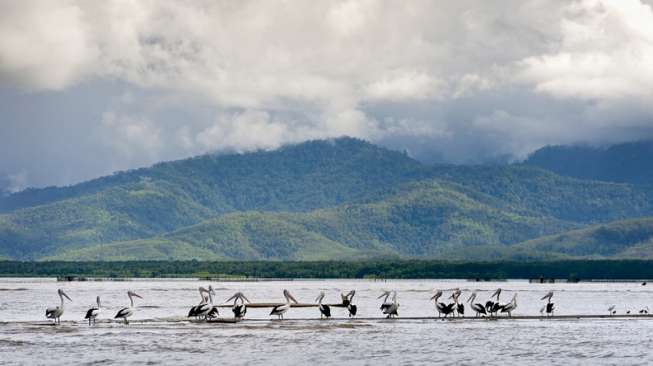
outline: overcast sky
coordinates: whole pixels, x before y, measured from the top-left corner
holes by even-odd
[[[653,11],[650,3],[637,0],[593,1],[251,1],[1,1],[0,8],[0,182],[13,191],[28,186],[64,185],[121,170],[213,151],[241,151],[272,149],[285,143],[348,135],[404,150],[425,161],[464,163],[520,159],[543,145],[580,142],[601,144],[653,137]]]

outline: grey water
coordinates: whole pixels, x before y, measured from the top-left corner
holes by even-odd
[[[472,291],[477,292],[479,300],[485,301],[497,287],[503,288],[501,300],[508,302],[514,293],[518,293],[518,308],[513,315],[538,315],[543,302],[539,299],[550,290],[556,291],[553,299],[558,309],[557,314],[607,314],[608,306],[615,305],[618,313],[635,312],[653,305],[653,287],[634,283],[531,284],[526,281],[489,282],[472,282],[456,280],[339,280],[256,282],[212,282],[193,280],[138,280],[119,282],[58,282],[52,279],[5,279],[0,279],[0,365],[48,365],[81,364],[85,365],[174,364],[260,365],[331,364],[375,365],[388,363],[407,365],[433,364],[486,364],[572,365],[576,364],[635,365],[653,364],[653,319],[598,319],[458,320],[450,321],[401,319],[436,315],[431,297],[435,289],[443,289],[447,298],[451,289],[458,287],[463,291],[462,299],[466,299]],[[221,303],[237,291],[242,291],[252,302],[283,302],[282,290],[287,289],[301,302],[312,302],[321,290],[326,293],[325,303],[340,303],[340,293],[356,290],[355,302],[359,309],[358,317],[366,319],[319,320],[317,308],[291,308],[284,321],[272,320],[267,309],[248,309],[246,321],[235,324],[210,324],[193,322],[185,318],[189,308],[199,302],[198,286],[210,285],[216,290],[216,301]],[[386,289],[398,291],[399,319],[387,320],[382,318],[377,297]],[[61,325],[52,327],[44,317],[45,307],[59,305],[58,288],[62,288],[74,301],[66,303]],[[129,288],[144,297],[136,301],[136,311],[129,325],[110,320],[118,309],[129,304],[126,292]],[[89,327],[82,317],[99,294],[102,300],[102,312],[96,326]],[[347,318],[346,309],[333,308],[333,317]],[[222,316],[231,317],[230,309],[223,309]],[[468,307],[466,316],[474,316]]]

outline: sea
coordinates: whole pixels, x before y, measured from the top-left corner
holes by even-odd
[[[555,315],[608,315],[612,305],[617,315],[636,314],[653,306],[653,284],[645,285],[641,282],[605,283],[593,282],[542,284],[519,280],[488,282],[453,280],[315,280],[225,282],[191,279],[64,282],[45,278],[1,278],[0,283],[0,365],[382,365],[617,365],[653,365],[653,317],[551,318],[539,315],[545,301],[540,300],[548,291],[554,291]],[[269,315],[270,309],[248,309],[246,320],[236,323],[205,323],[186,318],[189,309],[200,301],[198,287],[211,285],[215,291],[215,304],[222,303],[239,290],[253,302],[284,302],[283,290],[287,289],[300,303],[312,303],[321,291],[325,293],[324,303],[340,303],[340,294],[355,290],[354,302],[358,308],[357,318],[349,318],[345,308],[332,308],[332,319],[321,320],[318,308],[290,308],[283,321]],[[506,313],[499,319],[476,318],[468,305],[464,317],[439,320],[431,297],[437,289],[444,291],[445,302],[456,287],[462,291],[461,301],[476,291],[478,302],[485,302],[498,287],[502,289],[500,301],[507,302],[517,293],[517,307],[511,320]],[[387,320],[381,312],[379,295],[388,290],[397,292],[398,318]],[[45,308],[59,304],[58,289],[63,289],[73,300],[65,302],[61,325],[54,326],[45,316]],[[116,312],[129,304],[128,289],[144,297],[136,300],[135,312],[128,325],[112,319]],[[96,296],[101,296],[101,313],[96,326],[89,326],[84,317],[87,309],[95,304]],[[232,318],[231,309],[223,308],[220,317]]]

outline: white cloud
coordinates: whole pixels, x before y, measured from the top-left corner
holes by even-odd
[[[558,48],[553,52],[528,57],[520,62],[523,69],[521,76],[522,80],[534,86],[535,90],[562,98],[573,98],[607,100],[635,98],[651,102],[653,86],[653,10],[651,6],[637,1],[609,1],[586,0],[573,3],[566,8],[565,16],[561,21],[562,38]]]

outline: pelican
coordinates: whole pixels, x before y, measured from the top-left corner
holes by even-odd
[[[218,316],[219,314],[219,310],[218,306],[213,304],[213,295],[215,295],[215,291],[211,285],[209,285],[208,291],[209,299],[209,303],[210,305],[208,313],[206,314],[206,318],[214,318]]]
[[[125,322],[125,324],[129,324],[128,320],[129,319],[127,318],[132,316],[134,312],[134,302],[133,297],[137,297],[142,299],[142,297],[134,292],[130,290],[127,293],[127,294],[130,300],[130,305],[129,307],[125,307],[119,310],[116,314],[114,318],[114,319],[123,318]]]
[[[459,303],[459,296],[460,296],[462,292],[461,293],[460,289],[455,289],[450,298],[453,298],[454,300],[455,305],[454,310],[455,310],[457,315],[462,315],[464,318],[464,305],[463,303]]]
[[[208,290],[202,287],[200,289],[201,294],[203,291],[202,297],[202,301],[196,308],[194,315],[198,318],[206,320],[212,314],[214,314],[210,317],[215,317],[219,312],[217,308],[213,304],[212,296],[215,292],[210,284]]]
[[[512,298],[512,299],[509,303],[502,305],[500,311],[503,313],[508,313],[509,317],[511,317],[511,313],[517,308],[517,293],[515,293]]]
[[[649,308],[648,306],[644,306],[646,307],[639,310],[639,314],[648,314],[649,312]]]
[[[385,313],[385,309],[391,306],[391,303],[387,301],[389,300],[388,299],[392,293],[392,291],[385,290],[377,299],[379,299],[384,298],[384,299],[380,307],[380,308],[384,314]]]
[[[58,289],[58,295],[60,298],[60,306],[52,307],[47,308],[45,314],[47,319],[54,319],[55,324],[60,324],[60,318],[64,312],[64,297],[72,302],[70,298],[62,289]]]
[[[201,314],[208,313],[209,309],[209,305],[207,303],[208,300],[205,294],[209,294],[209,290],[201,286],[198,288],[201,299],[199,304],[192,307],[188,313],[188,317],[194,317],[198,320]]]
[[[99,316],[100,312],[100,305],[101,307],[100,300],[100,296],[97,296],[96,300],[97,306],[98,307],[92,307],[86,311],[85,319],[88,319],[89,326],[91,325],[91,321],[95,326],[96,318]]]
[[[398,312],[397,312],[399,305],[397,302],[397,295],[396,291],[392,291],[392,301],[391,303],[387,303],[387,298],[390,294],[388,291],[387,297],[385,294],[380,297],[386,296],[385,300],[384,298],[384,302],[381,306],[382,313],[387,315],[386,318],[390,318],[394,316],[398,316]]]
[[[328,305],[321,304],[325,296],[324,292],[320,292],[320,293],[315,300],[318,304],[319,312],[320,310],[320,315],[321,319],[324,317],[329,318],[331,317],[331,313],[330,308]]]
[[[608,309],[609,315],[614,315],[616,312],[616,305],[611,305]]]
[[[224,302],[228,302],[234,299],[234,303],[232,309],[233,314],[234,312],[234,317],[238,319],[242,319],[245,315],[247,311],[246,303],[250,302],[248,298],[241,292],[238,292]],[[237,302],[240,301],[240,304]]]
[[[346,294],[347,295],[341,293],[341,297],[344,305],[347,307],[349,317],[356,316],[357,312],[357,306],[353,304],[353,298],[355,294],[355,290],[351,290],[350,292]]]
[[[283,319],[283,315],[290,309],[291,305],[291,301],[297,304],[298,302],[290,293],[288,290],[284,289],[283,293],[286,300],[286,304],[277,305],[272,308],[270,315],[274,315],[278,316],[278,319],[281,320]]]
[[[446,306],[444,303],[438,303],[438,299],[443,295],[443,292],[440,290],[436,290],[436,292],[430,299],[434,301],[439,318],[441,316],[443,307]]]
[[[445,318],[450,314],[454,312],[454,309],[455,303],[453,303],[445,304],[440,302],[440,303],[437,304],[438,310],[440,313],[444,314],[444,318]]]
[[[500,295],[502,291],[501,287],[500,289],[499,287],[490,297],[491,300],[494,297],[496,297],[497,303],[498,303],[500,299]]]
[[[474,291],[467,300],[471,307],[476,313],[476,317],[480,316],[481,314],[486,315],[487,315],[486,309],[484,305],[480,303],[474,303],[473,301],[476,299],[477,295]]]
[[[547,300],[547,302],[545,306],[545,311],[547,315],[547,316],[551,316],[554,314],[555,308],[555,304],[551,302],[552,298],[554,294],[553,291],[549,291],[548,293],[541,298],[541,300]]]

